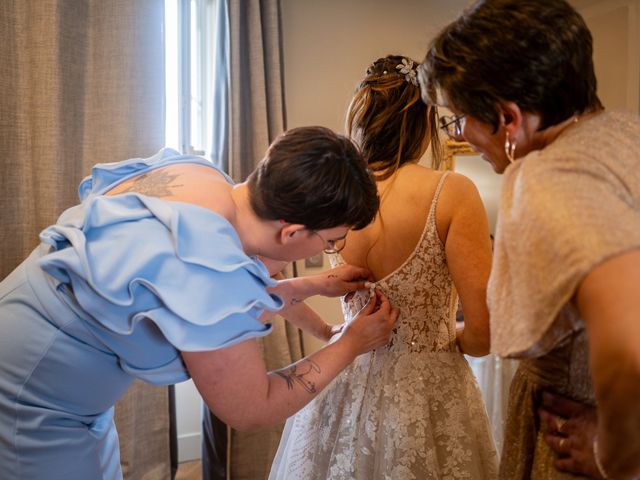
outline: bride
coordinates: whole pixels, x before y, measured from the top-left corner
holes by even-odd
[[[376,177],[381,206],[375,221],[363,230],[349,232],[345,241],[330,258],[333,264],[346,263],[367,267],[376,279],[375,285],[402,310],[388,346],[359,357],[308,406],[287,421],[269,478],[273,480],[292,479],[492,479],[497,477],[497,458],[481,394],[463,353],[481,357],[489,352],[489,328],[485,294],[491,261],[491,249],[486,214],[475,186],[460,174],[438,171],[440,156],[436,110],[421,102],[414,61],[406,57],[388,56],[371,64],[349,107],[346,126],[350,137],[359,145]],[[369,296],[369,291],[362,291],[342,305],[346,323],[352,320]],[[417,164],[431,144],[434,169]],[[464,314],[465,325],[456,328],[455,315],[459,295]]]

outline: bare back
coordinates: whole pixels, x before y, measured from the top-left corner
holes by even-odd
[[[115,195],[130,192],[134,192],[165,199],[190,203],[209,209],[230,220],[234,213],[230,192],[233,187],[220,172],[204,165],[193,163],[180,163],[151,170],[141,175],[133,177],[116,186],[107,193],[107,195]]]
[[[411,255],[420,239],[427,220],[427,215],[437,187],[443,173],[415,164],[408,164],[399,169],[395,175],[377,184],[381,199],[380,211],[374,222],[363,230],[349,232],[347,244],[341,256],[349,263],[368,268],[376,279],[383,278],[396,269]],[[440,239],[444,242],[443,234],[447,229],[447,221],[438,215],[436,223]]]
[[[489,325],[486,301],[486,290],[491,264],[491,247],[486,212],[476,187],[467,177],[451,172],[442,186],[435,211],[435,224],[438,236],[444,247],[447,266],[461,302],[465,320],[464,332],[459,339],[465,352],[474,355],[486,355],[489,345]],[[400,168],[396,174],[387,180],[378,183],[378,188],[382,199],[380,213],[373,224],[360,231],[351,231],[341,257],[348,263],[368,268],[376,281],[382,279],[400,267],[413,253],[421,237],[436,190],[443,173],[414,164],[407,164]]]

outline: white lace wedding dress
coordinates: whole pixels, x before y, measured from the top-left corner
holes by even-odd
[[[376,284],[402,312],[388,346],[360,356],[312,402],[287,421],[271,471],[269,480],[338,480],[355,479],[368,480],[387,479],[394,480],[461,479],[480,480],[497,478],[497,457],[485,408],[474,376],[455,342],[455,314],[457,298],[447,267],[444,248],[437,234],[435,223],[435,210],[442,180],[431,206],[422,236],[411,256],[397,269]],[[349,322],[367,300],[369,294],[365,290],[343,306],[345,320]],[[332,264],[343,262],[340,256],[333,256]]]

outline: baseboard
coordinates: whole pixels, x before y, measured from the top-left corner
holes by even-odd
[[[195,433],[183,434],[178,436],[178,462],[182,463],[187,461],[198,460],[201,458],[201,435],[199,431]]]

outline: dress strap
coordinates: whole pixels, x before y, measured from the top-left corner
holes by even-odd
[[[436,206],[442,187],[447,176],[449,175],[450,171],[446,170],[441,177],[436,188],[431,204],[429,215],[429,221],[433,216],[433,221],[435,221],[435,214],[434,216]]]

